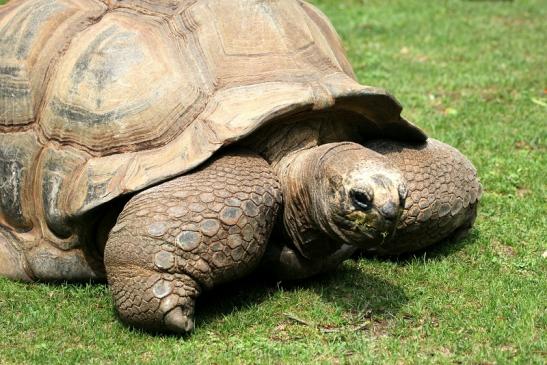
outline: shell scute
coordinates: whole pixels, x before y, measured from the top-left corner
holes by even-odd
[[[53,0],[37,0],[33,1],[16,1],[5,6],[0,11],[0,128],[17,127],[35,122],[39,105],[46,90],[51,68],[61,56],[65,47],[69,44],[75,34],[91,24],[106,11],[106,6],[100,2],[88,1]]]
[[[104,16],[99,23],[77,35],[60,64],[41,119],[41,126],[48,137],[65,144],[77,145],[95,154],[104,155],[154,148],[166,144],[184,130],[193,116],[191,109],[199,106],[203,96],[198,88],[193,85],[190,68],[181,63],[177,49],[170,40],[168,27],[156,18],[141,16],[140,22],[135,22],[135,14],[114,11]]]
[[[19,231],[27,231],[32,228],[31,213],[24,193],[32,189],[32,182],[33,172],[31,169],[32,163],[38,155],[39,151],[39,145],[35,135],[31,132],[21,132],[23,133],[0,134],[0,221],[4,220]]]

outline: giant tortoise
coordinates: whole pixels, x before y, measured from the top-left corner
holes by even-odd
[[[194,328],[194,303],[199,293],[259,269],[285,279],[303,278],[332,269],[359,249],[385,256],[408,253],[468,231],[475,218],[480,189],[476,171],[468,160],[452,147],[426,137],[425,133],[401,116],[402,106],[385,90],[359,85],[334,28],[319,10],[302,0],[155,0],[12,0],[0,10],[0,275],[24,281],[61,281],[108,280],[120,318],[130,325],[156,331],[187,332]]]

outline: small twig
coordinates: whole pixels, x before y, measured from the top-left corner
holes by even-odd
[[[288,313],[284,313],[284,314],[287,318],[300,324],[307,325],[305,326],[315,327],[315,325],[311,324],[311,323],[299,318],[292,314]]]
[[[531,98],[531,101],[534,103],[543,107],[547,107],[547,103],[546,103],[543,101],[539,99],[535,98]]]
[[[371,322],[369,321],[367,321],[358,326],[352,329],[356,332],[359,331],[366,329],[370,326]]]
[[[372,322],[368,321],[363,323],[352,328],[349,327],[351,326],[346,326],[334,328],[320,328],[321,333],[333,333],[340,332],[346,330],[355,332],[360,331],[366,329],[370,326],[371,323]]]

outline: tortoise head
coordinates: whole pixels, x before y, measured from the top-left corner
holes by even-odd
[[[296,153],[290,157],[280,177],[283,187],[285,204],[284,217],[285,229],[300,253],[308,258],[322,257],[336,249],[343,243],[364,248],[371,248],[379,246],[393,234],[403,211],[407,190],[403,177],[389,162],[384,156],[355,143],[344,142],[326,144]]]

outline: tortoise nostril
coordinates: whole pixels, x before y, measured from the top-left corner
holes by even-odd
[[[389,202],[382,206],[380,210],[381,213],[384,217],[385,218],[389,220],[393,220],[397,218],[398,214],[398,207],[394,202]]]

